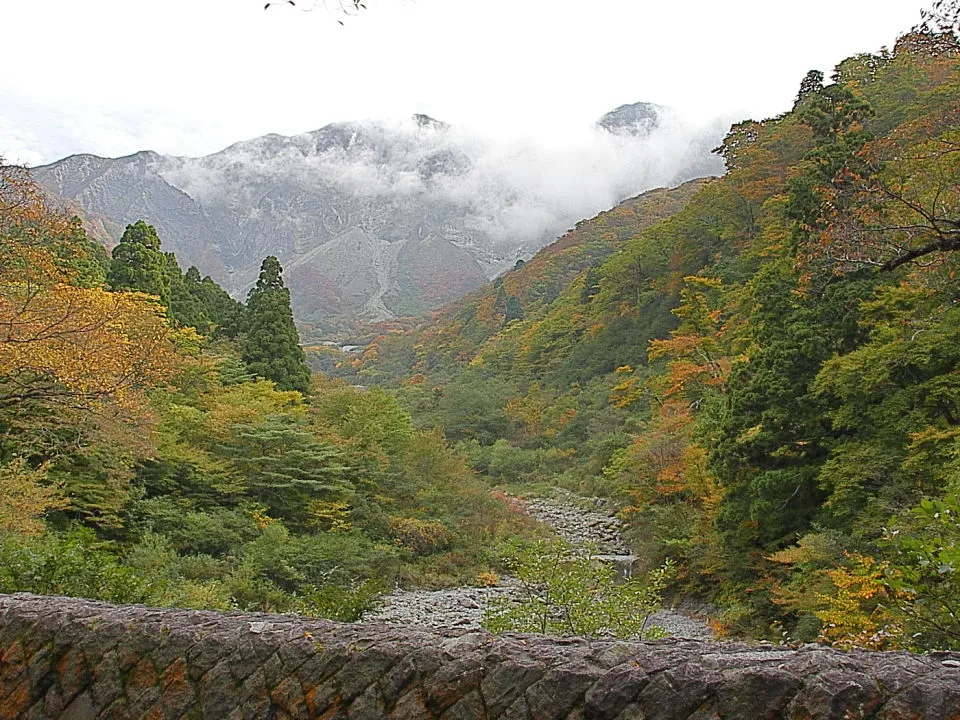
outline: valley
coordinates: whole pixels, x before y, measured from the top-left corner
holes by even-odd
[[[485,587],[463,587],[440,590],[407,590],[396,588],[381,599],[379,606],[360,617],[360,622],[412,625],[442,629],[460,629],[475,630],[481,628],[486,613],[499,602],[521,601],[517,578],[503,576],[496,585]],[[555,492],[551,497],[531,499],[524,503],[527,513],[550,529],[579,552],[589,553],[596,561],[611,564],[625,579],[629,578],[637,558],[630,555],[619,532],[620,522],[616,515],[600,510],[585,510],[584,506],[590,499],[577,497],[569,493]],[[676,637],[701,640],[713,640],[714,633],[703,619],[669,609],[658,609],[649,616],[648,624],[666,637]]]
[[[500,143],[419,113],[406,121],[339,122],[296,136],[264,135],[197,158],[144,151],[115,159],[79,154],[34,169],[0,162],[0,592],[89,598],[117,604],[320,617],[345,623],[347,636],[377,623],[604,638],[652,638],[656,624],[673,636],[840,649],[920,653],[960,649],[960,236],[960,47],[957,2],[944,2],[886,47],[840,59],[831,72],[809,71],[780,115],[717,128],[645,102],[608,112],[577,140]],[[703,622],[670,608],[710,608]]]

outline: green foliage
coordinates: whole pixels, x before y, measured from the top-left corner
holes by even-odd
[[[334,428],[343,437],[355,441],[357,445],[365,450],[380,448],[390,456],[397,457],[402,455],[408,446],[412,436],[412,420],[409,414],[402,409],[396,398],[379,388],[374,388],[359,390],[354,388],[327,386],[311,403],[311,412],[315,418],[326,426]]]
[[[128,225],[118,245],[114,248],[107,280],[113,290],[137,291],[156,296],[164,307],[170,308],[171,292],[171,280],[169,274],[169,260],[161,250],[161,242],[154,227],[140,220],[132,225]]]
[[[268,256],[262,263],[259,279],[247,298],[245,324],[246,336],[242,344],[242,357],[251,373],[272,381],[282,390],[295,390],[305,393],[309,390],[310,374],[293,320],[289,292],[283,285],[281,267],[276,257]]]
[[[325,585],[321,587],[311,587],[300,596],[298,603],[298,613],[325,618],[342,622],[354,622],[360,619],[364,613],[374,609],[385,589],[383,581],[369,579],[346,586],[334,585]]]
[[[7,534],[0,535],[0,593],[27,592],[85,597],[120,603],[146,602],[152,595],[151,578],[138,573],[134,568],[123,565],[117,555],[109,550],[107,545],[97,540],[92,531],[79,528],[64,534],[46,534],[36,537]]]
[[[337,447],[319,440],[305,427],[305,421],[289,415],[267,416],[257,424],[237,424],[233,426],[230,439],[217,449],[218,454],[229,458],[242,478],[248,495],[266,506],[273,516],[304,523],[307,504],[314,499],[337,499],[347,497],[352,490],[352,485],[346,476],[350,469],[342,452]]]
[[[471,372],[467,371],[456,381],[444,387],[437,403],[437,413],[449,437],[454,440],[469,437],[475,438],[484,444],[488,444],[507,434],[510,423],[504,410],[511,389],[509,384],[501,379],[485,377],[480,371]]]
[[[234,300],[208,276],[202,279],[197,268],[192,267],[183,273],[173,253],[164,253],[161,249],[161,241],[154,227],[141,220],[127,227],[109,262],[106,279],[113,290],[137,291],[156,296],[166,309],[168,317],[177,325],[194,328],[204,334],[216,332],[221,336],[234,337],[243,329],[243,306]],[[82,279],[96,276],[97,267],[88,262],[78,264],[74,261]]]
[[[60,238],[56,240],[53,248],[61,267],[73,274],[75,283],[82,287],[98,287],[104,283],[110,267],[110,258],[102,244],[88,238],[79,218],[72,218]]]
[[[953,619],[944,602],[954,593],[951,543],[936,543],[955,490],[960,417],[957,214],[960,203],[957,103],[960,69],[956,32],[919,27],[901,37],[892,51],[857,55],[840,63],[829,80],[816,70],[805,77],[791,112],[769,120],[737,123],[717,150],[729,168],[725,177],[699,184],[694,195],[647,195],[586,221],[531,260],[414,331],[380,338],[351,370],[399,386],[398,396],[419,427],[439,427],[492,482],[563,486],[612,496],[621,502],[638,557],[678,560],[672,591],[692,592],[722,606],[721,620],[729,631],[876,646],[928,647],[952,643]],[[882,527],[900,527],[915,546],[887,544]],[[937,506],[940,517],[924,514],[921,501]],[[524,317],[506,311],[515,297]]]
[[[668,562],[642,579],[621,580],[612,565],[595,560],[560,541],[540,541],[531,545],[513,544],[505,547],[502,560],[509,571],[519,582],[520,599],[501,598],[485,615],[482,625],[493,632],[528,632],[557,635],[572,635],[589,637],[610,636],[622,638],[653,638],[662,636],[659,628],[648,625],[650,616],[661,608],[661,594],[673,570],[672,564]]]
[[[516,320],[521,320],[525,317],[519,299],[515,296],[508,296],[504,312],[504,325]]]
[[[622,504],[636,552],[651,565],[675,557],[677,573],[659,572],[647,583],[614,584],[608,570],[559,546],[517,550],[508,562],[525,583],[525,600],[490,619],[494,626],[543,631],[634,634],[665,584],[721,605],[720,620],[732,631],[882,647],[957,647],[957,481],[960,426],[958,237],[960,56],[955,33],[920,27],[901,37],[892,51],[854,56],[838,65],[829,83],[816,71],[805,77],[792,111],[770,120],[737,123],[717,150],[729,168],[724,177],[646,193],[581,224],[545,250],[408,334],[412,323],[392,322],[361,356],[343,359],[339,370],[364,386],[309,378],[276,257],[266,258],[245,310],[193,267],[183,274],[146,222],[129,226],[105,274],[110,286],[150,293],[165,304],[170,322],[203,332],[178,334],[161,361],[155,347],[126,375],[111,375],[115,351],[78,363],[69,342],[26,364],[19,346],[0,331],[0,469],[13,491],[3,512],[8,533],[0,546],[0,588],[69,592],[207,607],[310,611],[352,619],[368,604],[376,588],[396,581],[431,586],[465,580],[492,566],[491,550],[506,537],[531,533],[527,520],[484,483],[558,485],[611,497]],[[121,295],[101,290],[104,262],[76,224],[50,217],[22,175],[0,166],[0,297],[7,320],[21,317],[16,291],[37,282],[54,287],[37,310],[46,322],[86,292],[103,308],[118,308]],[[132,402],[90,414],[98,377],[131,377]],[[124,329],[136,318],[156,336],[169,327],[134,300],[121,312]],[[48,482],[67,498],[64,506],[41,492]],[[117,339],[108,333],[82,346],[99,348]]]
[[[954,490],[939,499],[924,498],[897,527],[888,532],[882,546],[890,552],[890,567],[884,579],[885,584],[900,596],[897,610],[904,618],[904,633],[910,640],[904,644],[920,648],[960,649],[960,532],[960,493]]]
[[[385,391],[319,381],[308,406],[303,397],[308,379],[276,260],[269,259],[249,301],[252,323],[247,334],[243,308],[194,267],[182,274],[173,255],[162,253],[156,231],[143,221],[130,226],[108,269],[114,287],[154,294],[167,308],[135,294],[103,289],[103,259],[76,224],[51,213],[25,174],[0,167],[0,438],[0,591],[74,594],[114,601],[203,608],[301,612],[354,621],[395,580],[440,585],[463,580],[489,567],[487,546],[527,526],[502,499],[491,495],[439,433],[415,431],[410,415]],[[246,353],[260,332],[263,369]],[[271,364],[285,347],[295,366]],[[270,366],[288,374],[259,380],[251,372],[270,375]]]
[[[207,328],[212,330],[215,337],[235,338],[245,329],[245,309],[243,305],[231,297],[227,292],[208,276],[203,277],[198,286],[195,278],[200,276],[198,271],[194,276],[190,272],[196,268],[189,268],[184,278],[184,282],[189,292],[199,298],[205,317],[210,323]]]

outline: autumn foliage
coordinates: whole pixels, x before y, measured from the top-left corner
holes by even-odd
[[[71,263],[78,259],[66,245],[72,224],[49,208],[19,168],[0,168],[0,215],[3,231],[0,253],[0,406],[14,406],[31,401],[52,402],[94,410],[109,402],[128,410],[144,403],[144,390],[169,378],[179,362],[173,334],[155,304],[137,293],[111,293],[102,288],[77,285],[78,273]]]
[[[491,480],[530,488],[550,484],[617,499],[640,562],[651,568],[669,558],[678,562],[672,591],[697,595],[720,608],[713,625],[724,632],[801,642],[818,640],[844,647],[958,647],[957,495],[960,490],[960,323],[958,269],[960,258],[960,51],[957,2],[943,0],[889,49],[855,55],[838,64],[831,76],[813,70],[803,78],[792,109],[774,118],[736,123],[718,149],[728,170],[720,179],[642,196],[584,222],[532,259],[410,333],[385,337],[353,368],[365,378],[394,384],[421,424],[440,426]],[[508,320],[503,299],[517,298],[524,316]]]
[[[522,527],[503,502],[488,494],[438,434],[414,431],[411,419],[388,394],[310,378],[275,258],[268,258],[264,275],[245,308],[194,267],[183,273],[172,254],[163,252],[157,230],[142,220],[129,225],[112,258],[86,237],[81,225],[50,206],[23,168],[0,165],[0,592],[26,591],[84,595],[120,602],[146,602],[195,607],[296,611],[350,620],[369,607],[387,581],[444,582],[492,570],[483,559],[484,542]]]

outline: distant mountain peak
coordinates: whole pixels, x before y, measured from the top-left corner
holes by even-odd
[[[660,124],[660,120],[667,108],[658,104],[646,102],[639,102],[630,104],[624,104],[605,114],[596,122],[596,126],[616,135],[647,135]]]
[[[415,113],[412,117],[416,125],[421,128],[430,128],[439,131],[445,131],[451,128],[449,124],[422,113]]]

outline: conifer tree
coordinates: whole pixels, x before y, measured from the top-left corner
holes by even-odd
[[[182,273],[174,253],[165,253],[167,264],[167,271],[170,284],[170,304],[168,308],[168,316],[178,325],[193,327],[201,333],[205,334],[210,330],[211,322],[206,313],[200,295],[201,280],[198,269],[191,267],[185,275]]]
[[[171,288],[168,266],[168,260],[160,248],[161,242],[154,227],[141,220],[131,225],[128,225],[118,245],[114,248],[107,280],[113,290],[137,291],[157,296],[165,307],[169,308]]]
[[[279,389],[306,392],[309,386],[310,374],[293,320],[289,292],[283,285],[281,265],[276,257],[268,256],[263,262],[257,283],[248,296],[246,337],[243,343],[243,359],[251,373],[273,381]]]

